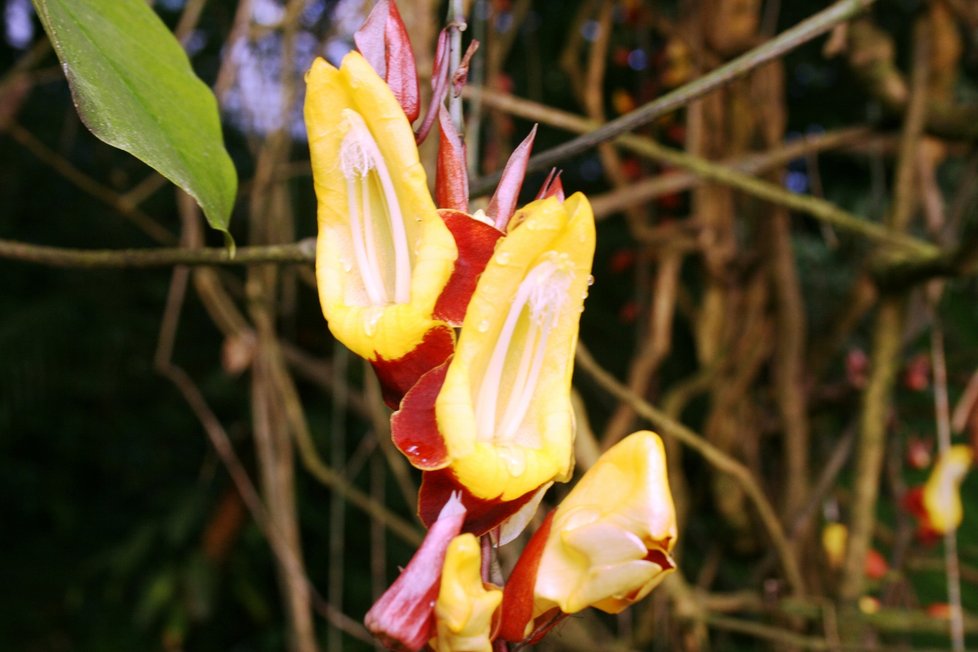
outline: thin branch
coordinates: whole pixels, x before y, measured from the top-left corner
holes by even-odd
[[[947,371],[942,322],[932,305],[931,349],[934,386],[935,418],[937,426],[938,451],[942,455],[946,454],[951,446],[951,434]],[[944,533],[944,548],[946,580],[949,609],[949,625],[953,652],[964,652],[965,644],[960,576],[960,563],[957,550],[957,529],[951,529]]]
[[[665,147],[648,138],[627,134],[615,138],[618,144],[642,155],[672,166],[686,169],[703,179],[723,184],[770,202],[811,216],[845,231],[863,236],[871,240],[903,248],[906,259],[917,261],[931,261],[939,257],[940,250],[935,246],[908,235],[894,231],[880,224],[869,221],[842,209],[829,202],[810,196],[793,193],[775,184],[753,177],[721,164],[714,163],[700,157]],[[583,117],[510,95],[467,86],[464,93],[468,97],[479,97],[485,105],[562,129],[585,134],[601,128],[601,124]],[[469,184],[473,195],[479,194],[483,187]]]
[[[312,264],[315,258],[315,238],[310,238],[294,243],[277,245],[238,247],[233,258],[225,248],[188,248],[180,247],[164,248],[89,250],[45,246],[0,239],[0,259],[9,259],[57,267],[76,268],[135,268],[166,267],[176,265],[252,265],[268,263],[287,264]]]
[[[890,137],[874,133],[870,128],[857,126],[808,135],[787,142],[780,146],[764,152],[753,153],[734,159],[723,160],[718,163],[746,174],[761,174],[786,164],[795,159],[826,150],[848,147],[871,138],[873,142]],[[663,196],[681,192],[695,187],[703,181],[699,176],[689,171],[676,170],[666,174],[640,180],[622,189],[591,196],[590,201],[597,221],[634,204],[644,203]]]
[[[449,84],[448,101],[449,111],[456,130],[460,134],[464,132],[462,100],[454,91],[454,79],[460,65],[462,57],[462,33],[467,28],[462,0],[450,0],[448,17],[449,41],[449,55],[450,59],[448,76]]]
[[[863,568],[876,522],[876,507],[887,436],[893,389],[898,368],[904,330],[905,292],[883,296],[874,326],[870,374],[860,411],[860,430],[856,454],[849,534],[839,594],[843,601],[852,603],[863,594],[865,582]],[[930,48],[928,33],[919,19],[914,30],[914,53],[911,96],[902,131],[893,194],[893,207],[886,220],[888,226],[901,233],[906,229],[915,212],[916,201],[915,166],[917,151],[924,125]],[[859,631],[849,631],[848,638],[858,638]]]
[[[779,57],[829,30],[836,25],[852,18],[874,3],[876,0],[841,0],[830,7],[814,15],[771,40],[703,76],[592,131],[561,145],[531,158],[529,162],[529,172],[548,168],[606,141],[633,130],[681,107],[759,66]],[[473,181],[470,187],[473,194],[481,194],[497,184],[501,173],[496,173]]]
[[[717,448],[684,425],[676,421],[635,394],[600,366],[583,345],[579,343],[575,362],[602,388],[620,401],[628,402],[639,416],[646,419],[668,436],[673,437],[698,453],[717,470],[729,474],[742,488],[753,503],[773,545],[777,551],[788,583],[796,593],[804,593],[804,584],[798,563],[792,554],[788,540],[772,506],[748,469],[738,461]]]
[[[804,635],[782,628],[748,620],[715,614],[707,614],[704,618],[706,624],[712,628],[738,633],[775,643],[779,649],[830,650],[829,643],[822,638]]]

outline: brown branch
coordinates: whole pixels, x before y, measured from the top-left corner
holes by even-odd
[[[863,141],[875,142],[890,137],[874,133],[869,127],[849,127],[823,133],[806,135],[765,152],[748,154],[734,159],[727,159],[716,163],[746,174],[756,175],[768,172],[798,158],[827,150],[851,147]],[[621,189],[589,197],[597,221],[634,204],[648,202],[657,198],[691,189],[702,183],[701,178],[688,170],[676,170],[663,175],[640,180]]]
[[[226,248],[188,248],[184,247],[143,249],[87,250],[45,246],[0,239],[0,259],[7,259],[57,267],[76,268],[135,268],[166,267],[176,265],[254,265],[269,263],[284,264],[312,264],[315,259],[315,238],[311,238],[294,243],[274,245],[238,247],[233,257]]]
[[[831,6],[796,25],[770,40],[711,72],[645,105],[569,142],[532,157],[529,163],[529,170],[534,171],[548,168],[601,143],[633,130],[681,107],[759,66],[779,57],[829,30],[834,26],[852,18],[874,3],[876,0],[840,0]],[[474,196],[487,192],[497,184],[500,174],[496,173],[473,181],[469,188]]]
[[[880,224],[868,221],[844,210],[829,202],[810,196],[793,193],[777,185],[755,178],[731,168],[682,152],[665,147],[650,139],[629,134],[617,137],[615,143],[642,155],[672,166],[687,169],[703,179],[726,185],[769,202],[803,213],[841,229],[879,243],[891,245],[899,249],[904,257],[911,260],[931,260],[939,254],[939,248],[903,233],[896,232]],[[488,106],[559,128],[579,133],[587,133],[599,128],[600,124],[583,117],[510,95],[467,86],[463,94],[468,97],[479,97]]]
[[[860,415],[860,432],[857,448],[848,542],[839,594],[844,601],[852,603],[863,593],[865,577],[863,567],[876,521],[876,504],[886,444],[887,424],[893,386],[899,363],[904,325],[904,297],[899,295],[887,295],[881,302],[874,329],[870,376],[863,398]],[[906,229],[914,212],[916,202],[915,179],[917,148],[924,126],[929,57],[929,36],[924,23],[918,20],[915,29],[913,76],[910,104],[903,127],[893,200],[893,208],[887,219],[889,226],[901,232]]]

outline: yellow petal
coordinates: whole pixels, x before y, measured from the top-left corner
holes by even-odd
[[[940,455],[923,489],[923,504],[932,528],[939,533],[945,533],[957,529],[963,518],[963,510],[960,495],[960,486],[971,465],[973,453],[968,445],[955,445]]]
[[[449,545],[443,566],[440,589],[435,606],[436,636],[430,643],[435,652],[491,652],[492,646],[490,638],[494,613],[502,600],[502,591],[493,587],[485,588],[481,576],[481,551],[479,541],[473,534],[464,534],[454,538]]]
[[[477,286],[467,310],[458,345],[436,403],[436,419],[446,444],[451,467],[459,482],[479,498],[511,500],[553,480],[565,481],[572,471],[574,428],[570,386],[580,315],[589,282],[595,242],[593,214],[586,199],[579,193],[562,202],[554,198],[533,202],[515,215],[508,235],[500,241]]]
[[[323,312],[335,337],[363,358],[396,360],[414,349],[428,331],[439,324],[432,317],[433,308],[451,273],[457,253],[452,236],[439,217],[428,189],[410,125],[392,92],[359,53],[350,52],[338,69],[318,58],[307,75],[306,119],[318,206],[317,278]]]
[[[556,606],[566,613],[574,613],[590,606],[615,614],[648,594],[674,566],[669,554],[675,543],[677,532],[674,507],[668,482],[664,449],[660,437],[648,431],[642,431],[629,436],[603,454],[557,508],[540,561],[534,592],[535,616]]]

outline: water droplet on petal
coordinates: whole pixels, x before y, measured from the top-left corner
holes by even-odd
[[[369,337],[373,337],[376,331],[376,328],[381,316],[379,312],[378,313],[368,316],[364,322],[363,326],[365,335]]]
[[[595,280],[593,275],[589,275],[587,279],[587,286],[589,286],[589,287],[593,285]]]
[[[506,465],[507,469],[511,476],[516,477],[520,476],[526,471],[526,462],[524,453],[520,450],[506,449],[499,450],[499,456]]]
[[[500,252],[496,258],[498,264],[503,266],[508,265],[511,259],[511,256],[509,252]]]
[[[477,326],[477,330],[481,333],[487,332],[489,328],[489,324],[488,320],[481,320]]]

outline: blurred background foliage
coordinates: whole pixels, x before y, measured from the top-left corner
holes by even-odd
[[[183,650],[264,651],[293,646],[274,557],[179,389],[153,368],[172,270],[79,270],[54,268],[0,259],[0,648],[26,651]],[[562,110],[613,119],[825,7],[821,1],[768,2],[641,2],[476,0],[467,33],[483,41],[472,81]],[[243,183],[231,228],[239,244],[298,240],[315,234],[315,205],[301,119],[301,75],[317,53],[338,63],[367,8],[361,1],[157,0],[153,6],[168,26],[180,30],[196,71],[220,96],[226,141]],[[0,56],[0,238],[76,249],[146,247],[177,240],[185,208],[173,188],[136,160],[97,141],[79,122],[60,69],[27,0],[4,0]],[[701,342],[703,298],[721,286],[745,302],[754,286],[764,307],[728,306],[724,320],[769,319],[776,301],[755,283],[771,256],[764,206],[743,196],[705,197],[701,191],[669,193],[601,215],[594,284],[582,322],[581,340],[615,377],[628,380],[647,343],[664,258],[679,252],[667,347],[639,391],[659,406],[710,366]],[[867,127],[845,144],[791,159],[765,176],[796,193],[814,193],[866,219],[881,221],[893,208],[896,143],[904,120],[844,53],[827,58],[825,36],[792,51],[783,60],[783,89],[759,96],[778,106],[744,103],[743,81],[715,107],[675,112],[640,130],[663,144],[719,159],[777,147],[762,138],[766,120],[780,113],[786,143],[848,127]],[[875,244],[797,215],[791,222],[790,241],[801,303],[809,482],[815,479],[843,440],[853,435],[871,361],[874,298],[853,314]],[[274,278],[276,337],[286,344],[310,431],[321,456],[354,485],[404,518],[413,519],[413,501],[374,435],[381,432],[368,375],[330,340],[306,269],[283,267]],[[919,610],[948,601],[941,546],[913,543],[914,520],[899,504],[903,492],[926,479],[929,464],[911,467],[907,447],[934,452],[935,422],[929,310],[919,288],[904,288],[910,310],[902,332],[873,546],[890,562],[890,571],[862,587],[885,606]],[[370,649],[355,623],[414,549],[327,489],[297,463],[294,484],[306,575],[318,592],[315,627],[321,649]],[[763,538],[718,506],[717,474],[701,459],[685,452],[681,457],[684,509],[680,567],[688,585],[715,596],[741,596],[744,622],[772,624],[832,640],[831,627],[816,616],[768,615],[750,596],[769,606],[788,594]],[[747,383],[728,406],[718,388],[693,390],[675,416],[748,464],[778,509],[783,509],[785,475],[775,347],[754,361],[747,345],[776,338],[769,325],[720,340],[722,376]],[[198,387],[253,478],[260,475],[252,438],[255,387],[249,377],[253,344],[216,326],[207,300],[191,290],[184,301],[172,356]],[[691,628],[671,588],[623,617],[574,619],[549,645],[560,647],[695,649],[709,640],[715,649],[780,648],[758,634],[723,625],[719,600],[700,602],[717,617]],[[948,280],[939,301],[952,408],[958,405],[978,364],[978,303],[974,278]],[[609,156],[595,150],[562,162],[564,188],[608,200],[619,189],[676,171],[624,151]],[[934,190],[962,224],[974,223],[976,162],[972,132],[935,138]],[[816,542],[825,520],[847,520],[854,461],[814,504],[815,516],[796,549],[812,596],[837,596],[837,582]],[[870,12],[871,23],[892,47],[890,65],[906,78],[913,54],[913,24],[941,2],[890,0]],[[974,2],[947,2],[961,50],[933,75],[953,74],[950,92],[956,102],[975,99],[978,49]],[[481,126],[475,154],[479,173],[495,172],[533,123],[499,111],[469,106],[468,115]],[[964,607],[978,612],[978,478],[972,472],[963,488],[966,517],[959,534]],[[447,9],[436,1],[403,0],[400,4],[426,76],[434,36]],[[598,440],[622,406],[580,371],[575,380]],[[713,267],[697,226],[713,211],[729,211],[729,256]],[[913,634],[877,622],[879,639],[900,649],[947,645],[941,625]],[[246,312],[249,281],[243,268],[226,268],[213,275],[228,297]],[[588,54],[604,38],[603,79],[587,83]],[[543,151],[569,138],[542,120],[535,151]],[[713,129],[745,142],[701,146]],[[286,227],[260,237],[270,214]],[[713,37],[705,24],[732,11]],[[264,157],[277,137],[270,182]],[[282,57],[286,17],[293,53]],[[726,122],[704,127],[703,110]],[[291,86],[299,92],[292,106],[283,106]],[[205,242],[220,247],[220,233],[209,232]],[[927,238],[922,218],[909,230]],[[539,184],[539,174],[526,183],[528,196]]]

